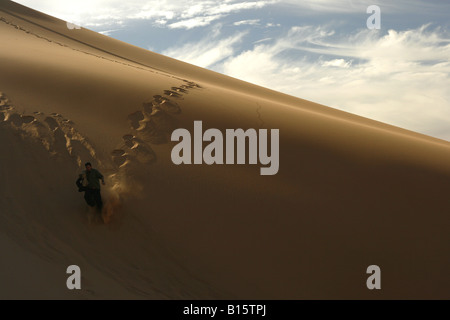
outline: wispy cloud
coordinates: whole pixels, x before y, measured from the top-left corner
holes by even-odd
[[[180,18],[188,18],[169,24],[169,28],[184,28],[189,29],[208,25],[213,21],[219,19],[228,14],[245,10],[261,8],[274,1],[249,1],[239,2],[225,1],[225,3],[220,2],[220,4],[209,1],[205,1],[197,4],[185,11],[181,13]],[[246,20],[240,22],[243,24],[255,24],[259,20]]]
[[[197,27],[201,27],[209,25],[212,21],[219,19],[223,16],[219,14],[216,15],[204,16],[200,16],[185,20],[183,20],[169,24],[169,28],[180,28],[191,29]]]
[[[125,1],[119,0],[87,0],[69,1],[45,0],[37,2],[32,0],[17,0],[17,2],[33,8],[38,9],[62,19],[79,23],[86,26],[112,25],[120,21],[138,19],[144,19],[153,21],[157,24],[161,24],[166,25],[171,28],[184,28],[188,29],[205,26],[218,19],[229,14],[249,10],[262,8],[270,4],[278,2],[277,0],[228,0],[224,1],[212,0],[129,0]]]
[[[226,16],[235,13],[260,9],[272,5],[278,6],[278,8],[287,7],[290,13],[298,12],[299,14],[316,15],[330,15],[330,19],[339,14],[354,13],[360,15],[365,13],[366,8],[370,5],[376,4],[380,6],[383,14],[400,14],[404,15],[412,13],[427,14],[431,16],[438,14],[445,17],[445,13],[450,11],[450,2],[438,0],[377,0],[375,4],[373,0],[344,0],[340,1],[332,0],[203,0],[83,0],[72,1],[44,0],[39,1],[29,0],[14,0],[17,2],[55,16],[62,19],[78,23],[84,26],[110,26],[120,22],[138,19],[146,19],[161,25],[167,25],[173,28],[191,28],[195,26],[204,26],[220,17]]]
[[[265,42],[270,41],[273,39],[271,38],[264,38],[253,42],[253,44],[254,44]]]
[[[247,25],[259,25],[260,20],[258,19],[254,19],[252,20],[243,20],[232,23],[236,26]]]
[[[382,12],[387,13],[404,13],[419,12],[423,13],[428,12],[435,12],[437,8],[441,9],[446,8],[450,9],[450,5],[444,1],[406,0],[398,0],[394,1],[390,0],[379,0],[375,1],[371,0],[344,0],[340,1],[332,0],[304,0],[300,1],[294,0],[280,0],[280,3],[288,4],[306,10],[310,13],[359,13],[364,12],[367,7],[371,5],[377,5],[382,8]]]
[[[252,49],[230,56],[214,66],[214,70],[251,82],[303,98],[402,127],[450,140],[450,61],[450,44],[447,32],[438,28],[432,29],[426,25],[413,30],[397,31],[391,30],[386,34],[364,30],[351,35],[339,34],[327,27],[302,26],[292,28],[282,37],[269,43],[256,43]],[[188,46],[196,55],[184,54],[185,50],[173,49],[172,53],[179,59],[201,65],[202,44],[197,45],[193,43]],[[218,40],[217,44],[211,41],[207,52],[216,45],[224,47],[224,43]],[[212,65],[209,61],[206,65]]]
[[[163,54],[178,59],[183,60],[201,67],[210,68],[227,58],[232,57],[235,53],[235,46],[241,42],[247,33],[245,32],[239,32],[229,37],[224,38],[220,38],[220,30],[214,30],[210,36],[205,38],[198,42],[186,44],[180,47],[176,47],[170,48],[164,51]]]
[[[345,68],[349,68],[351,65],[352,61],[347,61],[344,59],[335,59],[328,61],[324,61],[322,64],[323,67],[334,67]]]

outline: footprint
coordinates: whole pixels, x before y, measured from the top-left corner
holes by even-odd
[[[126,152],[124,150],[120,149],[115,149],[117,150],[113,150],[111,153],[112,156],[123,156]]]
[[[161,103],[165,98],[166,100],[166,98],[160,95],[155,95],[153,96],[154,100],[152,101],[159,103]]]
[[[173,87],[170,89],[176,92],[187,93],[188,93],[188,90],[184,89],[186,88],[178,87]]]
[[[182,96],[182,95],[174,91],[168,90],[164,90],[164,94],[169,96],[177,98],[181,98]]]
[[[167,136],[171,132],[174,127],[174,120],[165,112],[156,108],[154,112],[148,121],[141,123],[142,125],[138,130],[139,134],[146,140],[147,140],[151,143],[158,144],[166,143],[168,140]]]
[[[156,160],[156,156],[153,150],[149,147],[142,143],[136,142],[134,147],[131,149],[134,153],[134,155],[139,162],[145,164],[151,163],[155,161]]]
[[[8,111],[13,109],[10,105],[6,103],[7,104],[0,105],[0,111]]]
[[[140,111],[136,111],[128,116],[129,121],[130,120],[132,128],[134,129],[138,129],[140,127],[140,123],[139,122],[144,119],[144,116],[142,112]]]
[[[66,136],[63,131],[59,128],[56,128],[54,131],[53,136],[54,140],[53,147],[54,151],[62,153],[69,152],[67,149],[67,141]]]
[[[186,86],[190,88],[192,88],[194,83],[188,80],[182,80],[186,83],[185,87]]]
[[[182,80],[187,83],[188,88],[202,88],[202,87],[194,82],[187,80]]]
[[[177,114],[181,113],[181,109],[178,104],[167,99],[168,100],[163,101],[159,106],[162,110],[166,111],[169,113],[173,114]]]
[[[26,124],[30,123],[36,120],[34,116],[32,116],[22,115],[21,118],[23,123]]]
[[[154,104],[158,104],[157,103],[156,101],[151,101],[153,102],[147,102],[143,103],[143,109],[145,114],[150,115],[152,113]]]
[[[134,145],[134,141],[133,141],[135,137],[134,136],[130,134],[127,134],[123,136],[124,143],[128,148],[132,148]]]
[[[35,137],[38,137],[39,139],[43,139],[47,141],[51,141],[51,133],[46,125],[36,120],[36,121],[33,122],[28,126],[25,129],[28,133]]]
[[[127,134],[125,135],[121,138],[125,141],[129,141],[134,140],[132,139],[136,137],[135,136],[131,134]]]
[[[73,121],[68,119],[64,119],[63,122],[64,124],[73,125],[74,125],[74,122]]]
[[[58,123],[54,118],[50,117],[46,117],[44,121],[49,127],[52,131],[59,127],[59,124]]]
[[[111,152],[112,157],[115,164],[120,167],[121,166],[127,161],[126,153],[124,150],[120,149],[116,149]]]
[[[111,152],[111,154],[113,161],[117,166],[122,168],[130,165],[134,162],[145,163],[145,164],[154,162],[156,159],[156,155],[152,148],[148,145],[142,140],[130,134],[123,135],[124,149],[116,149]]]
[[[19,127],[23,124],[23,121],[20,115],[16,113],[11,113],[7,119],[7,121],[13,124],[14,126]]]
[[[156,95],[151,103],[153,104],[151,105],[157,105],[163,102],[169,98],[161,96],[160,95]]]

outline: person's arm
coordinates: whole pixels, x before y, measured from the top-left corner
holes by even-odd
[[[104,177],[97,169],[98,176],[100,180],[101,180],[103,185],[105,185],[105,182]]]
[[[83,191],[82,188],[83,188],[83,184],[82,183],[83,179],[82,175],[80,175],[76,182],[77,187],[79,188],[79,192]]]

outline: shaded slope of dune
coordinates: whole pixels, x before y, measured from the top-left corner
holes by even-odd
[[[41,296],[96,298],[326,298],[449,298],[450,196],[450,143],[319,105],[259,87],[150,52],[86,30],[68,30],[65,22],[4,0],[0,2],[0,92],[0,135],[1,147],[0,231],[8,248],[20,247],[23,253],[9,248],[6,269],[34,258],[52,293]],[[171,160],[170,134],[176,128],[188,128],[192,133],[194,120],[202,120],[205,128],[263,128],[280,130],[280,171],[275,176],[261,176],[256,165],[174,165]],[[91,160],[108,178],[103,192],[106,202],[103,225],[95,214],[86,210],[81,194],[76,192],[74,181],[84,162]],[[80,264],[86,289],[79,293],[65,292],[65,268],[71,264]],[[367,267],[373,264],[381,266],[383,289],[378,292],[368,291],[365,285]],[[17,286],[24,286],[23,275],[10,271],[0,277],[19,280]],[[39,297],[39,290],[24,290],[22,297]],[[1,297],[8,297],[8,287],[1,287]],[[21,296],[16,286],[15,296]]]

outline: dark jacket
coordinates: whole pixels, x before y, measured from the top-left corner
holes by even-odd
[[[99,171],[95,169],[91,169],[91,171],[84,171],[83,174],[85,174],[86,178],[88,182],[87,187],[91,189],[100,189],[100,180],[102,180],[105,178],[104,177]]]

